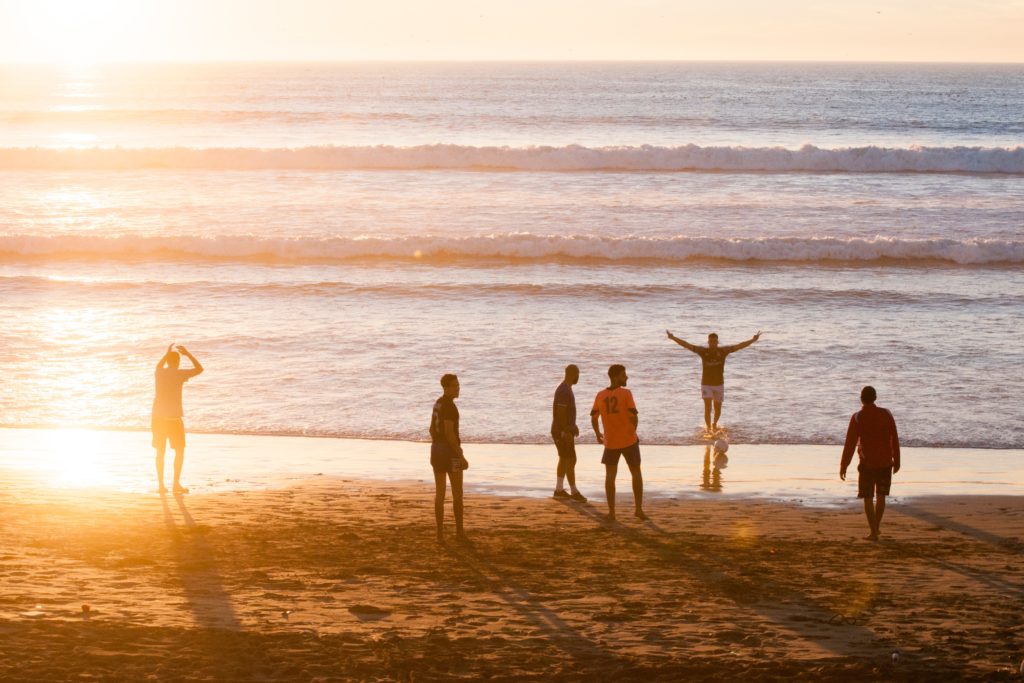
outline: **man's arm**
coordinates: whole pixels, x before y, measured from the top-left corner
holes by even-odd
[[[666,330],[668,338],[681,346],[690,351],[696,353],[698,352],[698,347],[683,340],[673,335],[670,331]]]
[[[556,404],[554,414],[554,431],[560,438],[564,438],[566,431],[569,431],[567,424],[567,404]]]
[[[168,357],[173,350],[174,345],[172,342],[168,347],[165,353],[158,362],[156,366],[155,370],[158,371],[164,368],[166,364]]]
[[[638,413],[635,408],[631,409],[629,414],[632,425],[636,428],[638,427]]]
[[[452,450],[461,457],[463,456],[463,452],[460,440],[456,432],[454,420],[446,419],[444,421],[444,433],[447,441]]]
[[[741,350],[748,347],[757,341],[758,341],[762,331],[758,331],[752,338],[743,342],[727,347],[728,352],[732,353],[733,352]]]
[[[842,454],[840,469],[840,478],[845,481],[847,469],[852,460],[853,454],[859,439],[859,427],[856,414],[851,417],[846,437]]]
[[[179,352],[190,360],[193,366],[193,369],[190,373],[190,377],[195,376],[202,373],[204,369],[200,362],[184,347],[178,344],[177,348]]]
[[[591,416],[591,421],[593,429],[595,433],[596,437],[598,443],[604,443],[603,436],[600,430],[599,421],[599,411],[592,411]]]
[[[891,431],[891,445],[893,456],[894,465],[893,468],[893,473],[899,472],[901,465],[901,461],[900,444],[895,420],[890,413]]]

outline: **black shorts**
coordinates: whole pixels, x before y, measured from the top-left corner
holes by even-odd
[[[577,457],[575,449],[575,439],[561,439],[552,434],[553,440],[556,446],[559,460],[565,463],[574,465],[577,461]]]
[[[450,473],[455,469],[453,466],[458,463],[457,471],[462,471],[461,458],[454,454],[450,446],[445,443],[431,443],[431,450],[430,463],[435,473]]]
[[[858,498],[870,498],[874,496],[876,492],[880,495],[888,496],[890,492],[892,475],[892,467],[876,468],[868,468],[858,465]]]
[[[639,441],[632,445],[624,448],[614,449],[605,448],[601,462],[606,465],[617,465],[620,455],[624,458],[628,466],[632,468],[639,467],[641,460]]]
[[[181,450],[185,448],[185,430],[182,418],[170,418],[152,417],[151,423],[152,437],[152,446],[155,448],[164,448],[169,441],[172,450]]]

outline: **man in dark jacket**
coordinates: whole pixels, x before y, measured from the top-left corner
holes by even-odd
[[[877,541],[880,533],[880,525],[885,509],[885,500],[890,491],[892,474],[900,471],[900,445],[895,421],[890,411],[875,405],[877,395],[874,387],[866,386],[861,391],[862,409],[851,417],[847,433],[840,466],[840,478],[844,480],[855,449],[859,455],[858,497],[864,499],[864,508],[871,531],[868,540]]]

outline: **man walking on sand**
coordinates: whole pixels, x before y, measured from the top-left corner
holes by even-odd
[[[867,540],[877,541],[880,534],[880,524],[885,510],[886,498],[890,491],[892,475],[900,470],[900,445],[895,421],[889,410],[876,406],[876,389],[866,385],[861,392],[862,409],[851,417],[842,454],[839,477],[844,481],[855,449],[859,452],[858,477],[858,497],[864,499],[864,510],[871,530]]]
[[[435,519],[438,542],[443,542],[443,523],[446,486],[446,477],[450,482],[453,500],[453,508],[456,527],[456,540],[466,540],[463,525],[463,471],[468,468],[468,463],[464,457],[459,431],[459,412],[454,402],[460,393],[460,385],[457,376],[453,374],[444,374],[440,381],[444,393],[434,403],[430,425],[431,447],[430,463],[433,469],[435,484]]]
[[[557,449],[558,459],[556,470],[556,485],[553,498],[568,498],[580,502],[588,500],[576,488],[575,469],[577,458],[575,448],[575,438],[579,436],[579,430],[576,421],[577,413],[575,399],[572,388],[579,380],[579,368],[572,363],[565,368],[563,381],[556,389],[553,400],[551,434]],[[567,478],[572,493],[565,491],[563,481]]]
[[[707,434],[712,435],[719,430],[718,423],[721,415],[722,403],[724,399],[724,368],[726,356],[749,346],[758,341],[761,334],[760,330],[749,340],[730,346],[719,346],[718,334],[713,332],[708,335],[708,347],[696,346],[674,336],[670,331],[666,330],[668,338],[688,350],[700,356],[702,360],[701,395],[704,402],[704,417]],[[712,406],[714,410],[714,418],[712,422]]]
[[[183,419],[182,392],[185,382],[203,372],[202,364],[182,345],[177,345],[177,352],[173,351],[176,346],[172,343],[158,363],[155,372],[155,396],[152,409],[151,427],[152,431],[152,444],[156,451],[156,468],[160,494],[167,492],[164,482],[164,461],[166,448],[168,441],[175,452],[173,480],[173,491],[175,495],[188,493],[188,489],[181,485],[180,477],[183,464],[185,444],[185,431]],[[185,356],[191,361],[192,369],[179,369],[181,355]]]
[[[597,394],[591,413],[592,424],[598,443],[604,443],[602,462],[606,468],[605,488],[609,509],[607,517],[609,521],[615,521],[615,483],[620,455],[624,458],[631,473],[635,507],[634,515],[641,520],[648,519],[642,508],[643,488],[639,442],[637,435],[638,413],[632,394],[626,387],[628,379],[624,366],[617,364],[609,367],[608,372],[610,386]],[[600,432],[599,417],[604,426],[604,435]]]

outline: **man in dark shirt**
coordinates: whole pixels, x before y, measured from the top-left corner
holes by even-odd
[[[464,457],[459,434],[459,412],[453,400],[459,397],[460,387],[457,376],[453,374],[444,374],[440,381],[444,394],[436,400],[433,408],[430,426],[431,444],[431,454],[430,461],[433,469],[435,481],[435,518],[438,542],[443,541],[443,525],[446,477],[450,480],[453,500],[453,508],[456,525],[456,540],[465,540],[463,525],[463,471],[468,468],[468,463]]]
[[[586,498],[577,490],[575,476],[575,467],[577,460],[575,449],[575,438],[580,435],[576,422],[577,411],[572,387],[579,381],[579,368],[571,363],[565,369],[564,380],[556,389],[553,400],[551,434],[558,453],[558,462],[556,470],[557,479],[554,494],[554,498],[570,498],[579,502],[586,502]],[[571,493],[565,491],[563,480],[568,479]]]
[[[745,348],[757,342],[762,332],[759,331],[749,340],[730,346],[719,346],[717,333],[709,333],[707,347],[696,346],[674,336],[670,331],[665,330],[669,339],[701,357],[702,361],[701,393],[704,404],[704,418],[707,432],[712,434],[717,431],[724,397],[724,366],[727,355]],[[714,420],[712,421],[712,406],[714,410]]]
[[[880,533],[880,525],[885,509],[885,500],[890,491],[892,475],[900,470],[900,446],[895,420],[887,409],[875,406],[876,390],[870,386],[865,386],[861,392],[862,409],[851,417],[846,437],[840,465],[840,478],[844,480],[855,449],[859,452],[858,497],[864,499],[864,509],[871,531],[868,540],[877,541]]]

